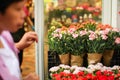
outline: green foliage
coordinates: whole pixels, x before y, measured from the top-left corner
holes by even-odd
[[[94,23],[88,22],[90,23],[84,24],[84,27],[85,29],[95,31],[96,29],[96,24]]]
[[[85,50],[85,45],[86,41],[85,40],[85,36],[82,36],[82,38],[79,34],[78,37],[74,38],[71,36],[73,35],[69,36],[69,44],[70,48],[69,46],[70,50],[69,48],[71,54],[74,55],[79,55],[84,54],[86,49]]]
[[[105,40],[101,40],[103,39],[100,37],[96,38],[95,40],[91,40],[87,39],[87,46],[86,46],[88,53],[103,53],[105,49]]]

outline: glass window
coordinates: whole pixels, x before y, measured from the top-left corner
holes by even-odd
[[[51,51],[48,42],[48,35],[49,35],[48,31],[49,31],[51,27],[52,29],[61,27],[61,25],[68,26],[73,23],[75,24],[77,23],[81,23],[85,21],[92,20],[94,20],[99,23],[112,24],[114,23],[116,25],[116,6],[117,2],[119,2],[119,0],[43,0],[45,1],[41,0],[35,0],[35,13],[36,11],[35,18],[35,27],[39,37],[39,41],[36,47],[36,52],[37,50],[36,57],[36,66],[38,74],[40,74],[40,79],[43,80],[47,80],[48,78],[49,72],[49,68],[60,64],[60,61],[58,56],[55,51]],[[44,15],[43,13],[44,10]],[[44,3],[44,5],[42,4]],[[44,46],[44,50],[43,48]],[[52,38],[51,39],[52,41]]]
[[[48,32],[52,26],[53,27],[58,28],[63,26],[68,27],[69,27],[69,25],[73,23],[76,24],[81,24],[83,22],[90,20],[94,20],[99,23],[103,22],[102,21],[102,0],[44,0],[44,11],[45,15],[44,16],[45,19],[44,24],[45,22],[44,31],[45,31],[44,34],[45,35],[44,39],[45,43],[48,42],[49,38],[48,36],[49,34]],[[60,64],[59,56],[56,53],[56,52],[50,50],[49,42],[48,44],[44,44],[44,54],[45,58],[44,56],[45,64],[45,74],[48,74],[49,74],[48,69],[52,67]],[[47,75],[45,75],[46,78]]]

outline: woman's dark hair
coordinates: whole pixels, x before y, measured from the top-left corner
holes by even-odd
[[[12,4],[16,2],[24,1],[22,0],[0,0],[0,13],[4,14],[7,8]]]

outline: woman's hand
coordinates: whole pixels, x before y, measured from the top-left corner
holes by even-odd
[[[22,49],[29,47],[32,43],[36,41],[37,42],[38,42],[38,38],[36,32],[30,31],[31,32],[26,32],[23,36],[21,40],[17,43],[15,43],[16,48],[20,50],[24,50]]]

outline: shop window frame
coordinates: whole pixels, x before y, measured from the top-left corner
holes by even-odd
[[[35,31],[37,32],[38,36],[38,42],[39,43],[35,44],[35,51],[36,57],[35,55],[36,63],[35,62],[36,69],[36,73],[40,76],[40,80],[45,80],[45,74],[46,76],[44,68],[45,67],[44,64],[44,27],[45,29],[44,24],[45,24],[44,21],[44,0],[34,0],[35,6]],[[119,3],[120,5],[120,0],[102,0],[102,23],[105,24],[109,24],[113,26],[114,27],[118,27],[120,24],[118,21],[119,20],[118,7]]]

